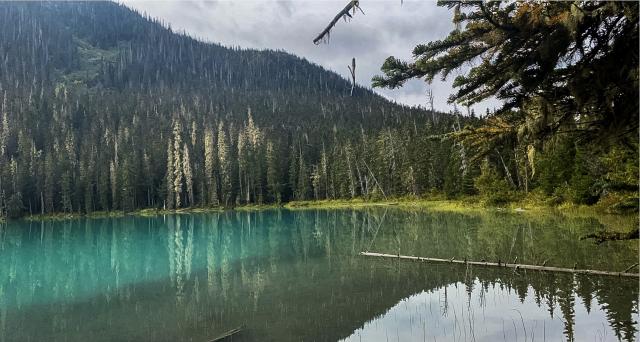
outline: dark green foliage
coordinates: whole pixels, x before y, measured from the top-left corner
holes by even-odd
[[[24,205],[22,199],[22,194],[19,192],[11,194],[6,203],[6,213],[7,217],[12,218],[19,217],[22,213],[24,209]]]
[[[571,183],[571,193],[573,202],[579,204],[593,204],[597,201],[600,194],[596,185],[596,177],[592,174],[588,164],[593,157],[587,154],[583,149],[578,147],[576,151],[570,183]]]
[[[488,160],[485,160],[482,164],[480,169],[481,173],[475,180],[475,186],[480,194],[486,201],[490,205],[502,205],[509,202],[513,199],[512,190],[509,184],[503,177],[499,176],[495,169],[489,164]]]
[[[573,168],[567,167],[569,165],[573,165],[575,153],[575,147],[574,143],[565,138],[559,137],[545,144],[544,149],[536,162],[536,166],[539,170],[537,178],[540,187],[546,195],[552,195],[556,188],[567,185],[572,176]]]

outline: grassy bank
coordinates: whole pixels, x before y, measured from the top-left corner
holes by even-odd
[[[375,200],[375,201],[359,199],[345,200],[298,201],[290,202],[284,205],[285,208],[293,210],[312,209],[331,209],[350,208],[355,209],[359,208],[382,207],[418,208],[441,211],[476,211],[493,210],[497,208],[488,208],[468,200],[425,199],[411,198],[400,198],[391,200]]]
[[[220,211],[224,209],[220,208],[183,208],[175,210],[167,210],[151,208],[146,208],[129,212],[119,211],[100,211],[89,213],[62,213],[40,214],[28,215],[22,218],[29,221],[52,220],[64,220],[82,218],[104,218],[113,217],[136,216],[142,216],[151,217],[160,215],[175,214],[184,214],[205,212]]]
[[[403,198],[379,200],[365,200],[361,199],[343,200],[297,201],[292,201],[283,206],[289,209],[312,209],[359,208],[381,206],[393,206],[405,208],[419,208],[440,211],[462,212],[479,211],[527,212],[556,211],[588,216],[593,215],[637,215],[637,209],[623,210],[618,210],[617,201],[611,200],[600,202],[594,205],[578,205],[570,203],[553,204],[547,199],[533,195],[501,205],[487,205],[480,196],[472,196],[450,199],[439,196],[435,196],[428,198]]]
[[[577,217],[598,217],[607,216],[614,217],[621,216],[626,217],[637,216],[637,208],[625,211],[611,209],[619,207],[620,198],[606,198],[594,205],[577,205],[569,203],[563,203],[556,205],[547,199],[534,194],[499,206],[488,205],[478,196],[463,197],[455,199],[448,199],[442,196],[431,196],[427,198],[420,198],[412,197],[377,200],[354,199],[344,200],[294,201],[280,205],[274,204],[256,204],[237,206],[233,208],[213,207],[202,207],[184,208],[173,210],[166,210],[153,208],[141,209],[130,212],[117,211],[107,212],[103,211],[86,214],[82,213],[59,213],[30,215],[23,218],[30,220],[64,220],[83,217],[94,218],[133,216],[144,216],[148,217],[171,214],[186,214],[216,212],[227,210],[245,211],[284,208],[291,210],[318,209],[353,209],[377,207],[394,207],[408,209],[454,212],[514,212],[526,214],[560,213]]]
[[[545,202],[534,201],[530,198],[525,198],[519,201],[515,201],[502,206],[486,206],[479,197],[466,197],[457,199],[447,199],[439,198],[427,199],[403,198],[394,200],[366,201],[360,199],[350,200],[302,201],[288,202],[285,207],[292,210],[319,209],[363,209],[375,207],[392,207],[410,210],[444,212],[451,212],[482,216],[491,216],[510,213],[520,215],[524,215],[533,220],[543,219],[558,215],[571,219],[594,219],[605,227],[608,232],[628,232],[637,228],[639,224],[638,211],[612,211],[607,202],[589,206],[566,203],[558,205],[550,205]]]
[[[24,216],[23,219],[32,221],[49,220],[64,220],[82,218],[101,218],[114,217],[135,216],[152,217],[161,215],[178,214],[191,214],[198,213],[221,212],[227,210],[232,210],[245,211],[270,209],[282,207],[281,205],[269,205],[271,204],[261,205],[253,204],[251,205],[239,206],[231,208],[217,207],[192,207],[168,210],[166,209],[148,208],[140,209],[128,212],[120,211],[100,211],[89,213],[63,213],[37,214]],[[3,218],[0,218],[0,222],[2,222]]]

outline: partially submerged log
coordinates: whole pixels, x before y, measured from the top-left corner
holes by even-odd
[[[226,340],[237,334],[241,332],[244,326],[240,326],[238,327],[230,330],[218,336],[211,340],[208,341],[210,342],[218,342]]]
[[[638,239],[640,236],[640,229],[636,229],[629,232],[623,232],[625,233],[618,232],[602,231],[585,235],[579,238],[580,240],[591,239],[591,238],[595,239],[596,244],[600,244],[606,241],[625,240]]]
[[[615,276],[636,277],[640,277],[640,274],[636,273],[627,273],[628,269],[622,272],[618,272],[594,270],[570,268],[553,267],[540,265],[532,265],[511,263],[493,262],[477,261],[457,260],[453,258],[449,259],[445,259],[424,257],[399,255],[370,252],[360,252],[360,255],[365,256],[389,258],[425,262],[430,262],[447,263],[484,266],[488,266],[512,268],[516,270],[520,269],[531,270],[571,273],[576,274],[599,275]]]

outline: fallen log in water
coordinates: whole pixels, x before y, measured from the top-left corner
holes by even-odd
[[[241,332],[243,328],[243,326],[242,326],[235,328],[228,331],[218,336],[211,340],[208,341],[210,342],[217,342],[221,341],[226,340],[231,337]]]
[[[640,239],[640,229],[636,229],[629,232],[620,233],[622,232],[616,232],[602,231],[585,235],[579,238],[580,240],[591,239],[595,240],[596,244],[600,244],[607,241],[626,240]]]
[[[640,277],[640,274],[636,273],[627,273],[628,269],[622,272],[618,272],[594,270],[556,267],[533,265],[497,262],[473,261],[450,259],[431,258],[427,257],[409,256],[370,252],[360,252],[360,255],[365,256],[389,258],[418,261],[423,262],[430,262],[449,263],[470,265],[503,267],[517,269],[534,270],[556,272],[580,274],[616,276],[635,277]]]

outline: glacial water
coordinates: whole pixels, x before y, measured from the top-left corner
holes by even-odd
[[[374,208],[354,210],[296,210],[229,211],[220,213],[50,221],[13,221],[0,225],[0,341],[209,341],[231,329],[242,327],[231,341],[634,341],[638,340],[638,279],[539,272],[458,265],[419,263],[359,256],[360,250],[432,257],[496,261],[517,261],[521,263],[620,271],[638,262],[638,241],[609,242],[599,245],[578,237],[610,225],[638,224],[622,218],[603,219],[567,217],[559,214],[499,213],[451,213],[405,210],[394,208]]]

